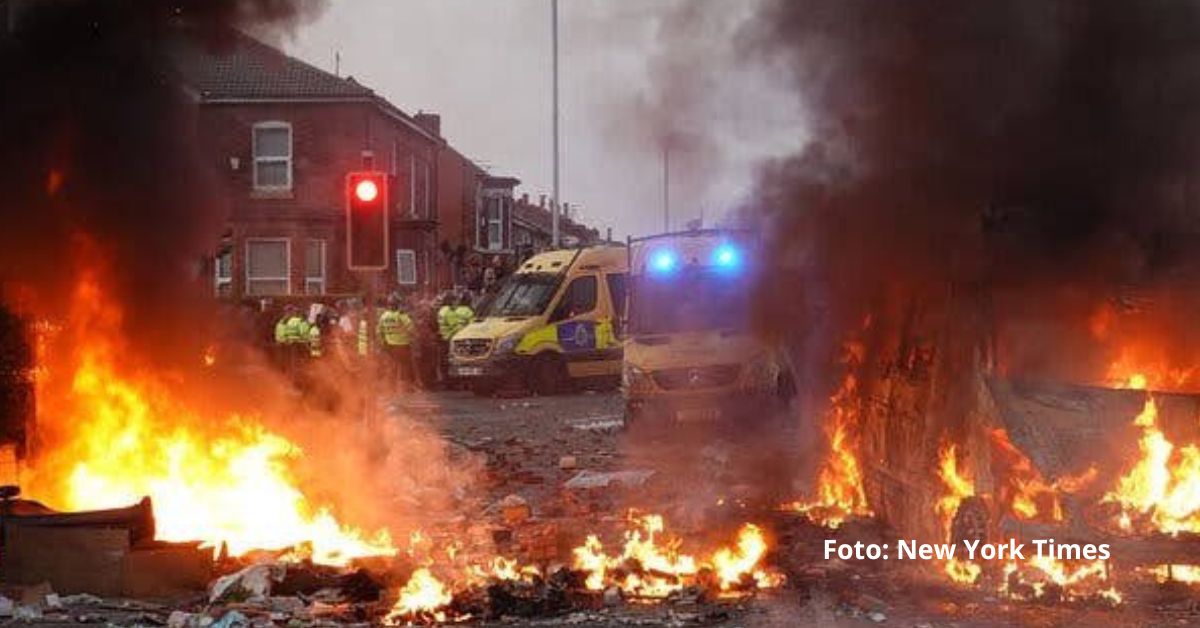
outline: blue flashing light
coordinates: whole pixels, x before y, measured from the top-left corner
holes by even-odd
[[[713,252],[713,261],[714,265],[721,268],[730,269],[740,266],[741,258],[739,250],[731,244],[725,243],[718,246]]]
[[[651,255],[650,264],[652,270],[659,273],[666,273],[674,271],[678,264],[677,256],[670,250],[660,250]]]

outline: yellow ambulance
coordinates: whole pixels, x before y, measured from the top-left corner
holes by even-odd
[[[620,381],[622,353],[619,310],[624,302],[628,258],[623,246],[603,246],[551,251],[532,256],[504,281],[495,294],[482,308],[476,321],[459,331],[450,341],[450,376],[464,380],[476,394],[490,394],[500,388],[523,388],[542,394],[554,394],[572,386],[586,384],[616,386]]]
[[[789,359],[780,344],[762,339],[752,327],[752,298],[756,274],[761,271],[754,237],[748,232],[736,230],[696,230],[629,240],[630,274],[623,379],[627,425],[655,427],[683,423],[752,419],[777,414],[793,395],[795,386]]]

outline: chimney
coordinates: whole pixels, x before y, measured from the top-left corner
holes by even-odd
[[[419,126],[433,134],[440,137],[440,115],[435,113],[418,112],[414,117],[414,122]]]
[[[611,244],[613,242],[612,235],[612,228],[613,227],[609,226],[606,231],[606,242]]]
[[[562,216],[569,218],[570,216],[570,204],[565,201],[562,205]]]
[[[540,194],[539,197],[539,202],[538,207],[544,209],[546,204],[546,195],[544,194]]]
[[[529,193],[525,193],[521,195],[520,203],[523,205],[529,205]]]

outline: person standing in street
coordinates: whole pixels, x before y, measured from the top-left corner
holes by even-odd
[[[301,353],[307,354],[309,345],[309,325],[296,306],[290,303],[284,306],[284,314],[277,322],[274,329],[274,336],[282,367],[287,376],[294,380],[296,376],[299,362],[304,357]]]
[[[411,385],[413,368],[411,341],[414,329],[412,319],[404,307],[402,300],[398,295],[391,295],[384,310],[380,314],[376,331],[382,351],[387,357],[389,368],[389,378],[393,381],[398,381],[403,389]]]

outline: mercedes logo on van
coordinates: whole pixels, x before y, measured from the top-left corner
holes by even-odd
[[[696,386],[700,384],[702,377],[700,371],[697,369],[691,369],[688,374],[688,381],[691,386]]]

